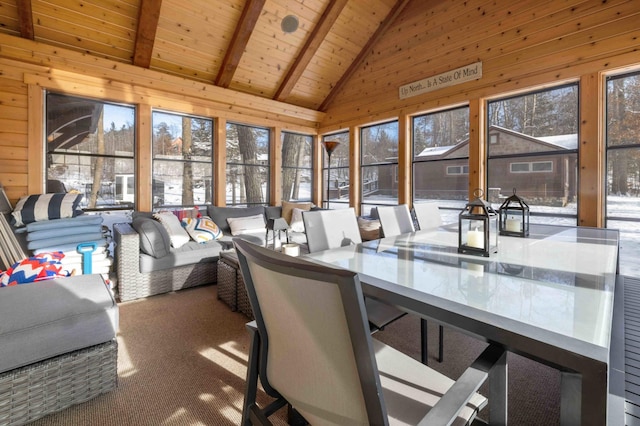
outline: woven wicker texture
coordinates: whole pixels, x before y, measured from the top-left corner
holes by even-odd
[[[228,263],[225,259],[222,258],[218,260],[217,269],[217,287],[218,285],[217,297],[229,306],[232,311],[237,311],[237,276],[238,274],[237,267]]]
[[[237,255],[235,251],[227,251],[220,254],[219,266],[218,273],[223,272],[225,283],[222,287],[228,287],[224,290],[227,291],[234,286],[233,282],[235,282],[235,294],[226,296],[229,300],[235,300],[233,310],[237,310],[246,315],[252,321],[254,317],[242,275],[239,269],[239,265]],[[220,274],[218,277],[218,286],[220,286]],[[221,292],[219,287],[218,292]]]
[[[0,374],[0,425],[20,425],[42,417],[46,415],[89,400],[99,395],[115,389],[117,382],[117,343],[115,339],[109,342],[76,351]]]
[[[116,250],[117,289],[120,301],[128,301],[205,284],[217,282],[217,261],[205,262],[146,273],[141,273],[139,269],[139,259],[140,249],[139,234],[128,224],[122,223],[113,225],[115,237]]]

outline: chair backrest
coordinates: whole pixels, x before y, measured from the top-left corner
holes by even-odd
[[[381,206],[377,207],[377,212],[381,227],[384,237],[391,237],[415,231],[410,212],[406,204],[403,204],[395,206]]]
[[[433,202],[429,202],[425,203],[421,203],[415,204],[413,208],[417,223],[420,230],[434,229],[440,227],[442,224],[442,219],[437,203]]]
[[[347,209],[307,211],[302,212],[309,251],[311,253],[344,246],[351,244],[358,244],[362,242],[355,211],[352,207]]]
[[[260,378],[265,390],[272,389],[286,399],[311,424],[385,424],[386,417],[377,368],[364,305],[364,299],[358,276],[353,272],[321,266],[299,258],[292,257],[234,238],[240,266],[254,314],[261,341]]]

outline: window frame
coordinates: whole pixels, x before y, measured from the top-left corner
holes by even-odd
[[[179,209],[200,206],[212,205],[214,197],[214,188],[215,164],[214,160],[215,138],[215,122],[214,118],[160,109],[152,109],[151,114],[151,118],[152,140],[151,144],[152,152],[152,165],[151,169],[152,185],[152,208],[157,209],[167,208],[170,209]],[[202,120],[210,122],[211,126],[211,144],[209,148],[210,155],[208,159],[195,159],[184,156],[181,158],[161,158],[156,156],[155,149],[155,134],[156,124],[155,119],[157,114],[161,114],[167,116],[172,116],[176,119]],[[156,166],[161,162],[181,164],[183,168],[187,165],[193,166],[198,165],[210,166],[211,174],[209,179],[210,183],[210,190],[207,194],[206,188],[207,186],[205,178],[204,183],[205,190],[203,202],[196,202],[185,204],[170,204],[166,202],[166,195],[163,194],[162,203],[155,202],[156,196],[156,191],[160,188],[156,183]],[[183,136],[184,129],[180,135],[173,135],[176,139]],[[181,195],[183,200],[185,192],[183,187]],[[194,197],[195,185],[191,190]]]
[[[90,201],[86,191],[92,192],[93,182],[83,181],[84,196],[81,202],[82,210],[90,212],[129,210],[137,208],[137,191],[135,191],[135,182],[137,178],[137,125],[137,105],[111,101],[79,95],[75,95],[58,92],[54,90],[43,90],[44,102],[44,135],[43,139],[45,158],[44,166],[46,170],[44,174],[47,182],[50,178],[50,170],[55,164],[53,160],[55,156],[84,158],[88,161],[89,167],[93,167],[99,159],[113,160],[113,179],[109,181],[112,189],[108,192],[113,199],[112,203],[103,204],[103,207],[84,205]],[[102,105],[103,133],[104,131],[104,110],[105,106],[132,110],[131,118],[133,122],[127,129],[131,134],[130,155],[119,154],[116,146],[113,154],[104,154],[89,152],[72,152],[57,150],[57,148],[49,149],[49,132],[56,132],[65,126],[59,126],[55,129],[49,129],[49,114],[50,96],[59,97],[80,102],[96,103]],[[126,175],[132,175],[134,189],[132,201],[119,202],[116,181],[116,177],[125,174],[116,172],[118,160],[132,163],[132,170],[127,170]],[[115,127],[115,122],[111,121],[114,125],[110,131],[124,131],[124,124],[121,128]],[[85,137],[74,146],[84,142],[90,133],[87,132]],[[67,191],[77,189],[66,187]],[[79,122],[74,120],[66,124]],[[101,181],[101,190],[105,182]],[[82,167],[79,161],[78,168]],[[126,167],[123,163],[122,167]]]

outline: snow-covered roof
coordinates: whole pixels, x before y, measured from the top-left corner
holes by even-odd
[[[535,138],[544,142],[558,146],[565,149],[577,149],[578,145],[578,134],[564,134],[566,135],[547,136],[537,137]]]

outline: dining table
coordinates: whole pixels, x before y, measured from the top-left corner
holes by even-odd
[[[365,296],[374,298],[426,319],[434,321],[554,368],[560,371],[560,424],[604,425],[609,422],[609,381],[611,373],[610,356],[616,283],[618,279],[619,232],[614,229],[531,224],[528,237],[499,236],[497,252],[487,257],[458,253],[458,224],[452,224],[429,230],[420,231],[369,241],[305,255],[311,261],[356,272],[359,277]]]

